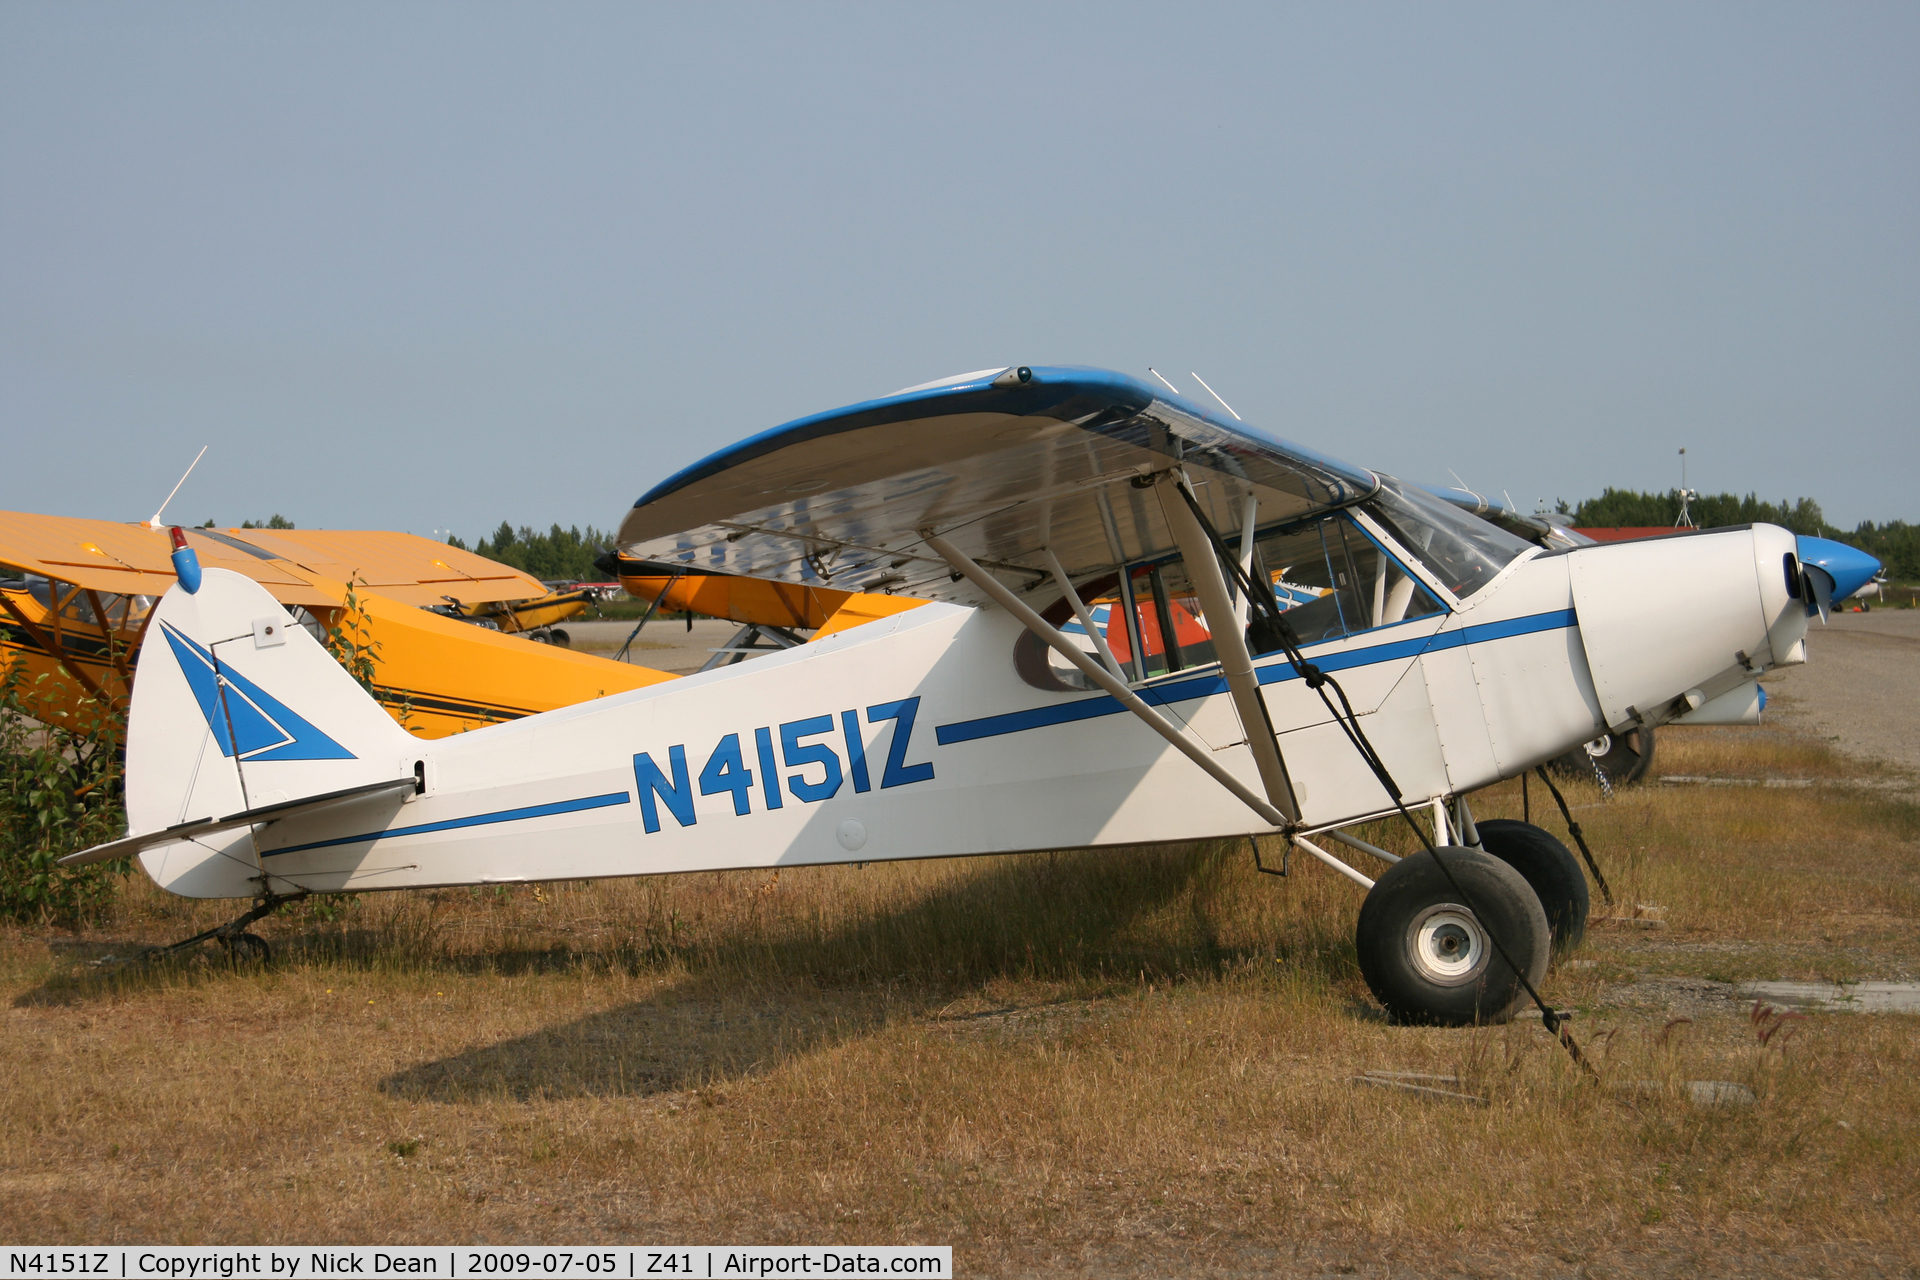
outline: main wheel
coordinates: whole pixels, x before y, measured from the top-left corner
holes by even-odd
[[[567,631],[553,627],[550,631],[550,643],[558,647],[570,648],[570,636]]]
[[[1570,850],[1550,833],[1534,825],[1512,819],[1490,819],[1476,824],[1483,850],[1516,869],[1532,889],[1541,904],[1550,929],[1554,955],[1563,955],[1577,947],[1583,938],[1590,907],[1590,895],[1584,871]]]
[[[1506,1021],[1525,994],[1520,978],[1494,951],[1489,928],[1529,980],[1536,984],[1545,976],[1552,939],[1541,904],[1523,877],[1503,861],[1479,851],[1450,846],[1438,850],[1446,869],[1425,853],[1402,859],[1381,876],[1360,907],[1356,940],[1359,964],[1371,991],[1397,1022],[1465,1025]],[[1450,870],[1471,903],[1463,903],[1445,873]]]
[[[1554,759],[1551,766],[1565,778],[1594,781],[1596,767],[1603,771],[1612,785],[1624,785],[1639,781],[1650,769],[1654,756],[1654,731],[1649,728],[1636,728],[1619,735],[1606,733]]]

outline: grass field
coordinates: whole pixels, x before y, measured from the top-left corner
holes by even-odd
[[[8,1004],[0,1037],[0,1198],[13,1242],[951,1242],[962,1274],[1914,1274],[1920,1257],[1920,1017],[1761,1015],[1724,985],[1751,978],[1915,978],[1920,967],[1920,809],[1883,791],[1834,785],[1797,789],[1639,787],[1606,804],[1588,787],[1569,792],[1621,905],[1663,925],[1595,921],[1583,949],[1548,979],[1599,1074],[1586,1079],[1538,1025],[1414,1030],[1386,1025],[1357,976],[1351,938],[1358,888],[1301,858],[1286,881],[1256,874],[1244,842],[1151,851],[1076,853],[386,896],[294,909],[261,927],[279,953],[268,968],[232,968],[217,956],[129,969],[88,962],[197,931],[233,913],[130,884],[117,917],[83,934],[15,930],[0,937]],[[1660,742],[1664,773],[1855,780],[1863,770],[1813,743],[1759,730],[1668,730]],[[1376,1068],[1455,1076],[1482,1107],[1354,1086],[1350,1078]],[[1699,1108],[1680,1087],[1688,1080],[1733,1080],[1758,1096],[1749,1108]],[[1520,815],[1514,783],[1475,797],[1480,816]]]

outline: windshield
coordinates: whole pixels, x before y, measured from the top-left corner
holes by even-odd
[[[1457,598],[1464,599],[1474,594],[1514,559],[1531,549],[1527,542],[1432,495],[1383,475],[1379,492],[1363,504],[1362,510],[1388,528],[1407,550],[1413,553]]]

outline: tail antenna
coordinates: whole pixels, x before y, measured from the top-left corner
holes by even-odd
[[[185,472],[147,523],[148,527],[155,530],[165,527],[162,523],[161,519],[166,507],[177,493],[210,446],[204,446]]]

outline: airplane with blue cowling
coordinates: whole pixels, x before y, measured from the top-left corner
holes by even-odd
[[[155,608],[127,730],[127,836],[68,858],[76,864],[134,855],[157,884],[179,895],[256,900],[221,936],[298,895],[986,854],[1240,838],[1322,862],[1363,890],[1356,927],[1361,970],[1394,1017],[1447,1024],[1502,1019],[1532,996],[1555,949],[1578,944],[1589,904],[1581,866],[1551,834],[1523,822],[1474,819],[1469,797],[1602,733],[1743,705],[1762,671],[1800,661],[1819,593],[1789,531],[1765,525],[1652,542],[1545,549],[1401,481],[1258,431],[1169,391],[1101,369],[1015,366],[976,371],[784,424],[736,443],[654,485],[624,517],[620,551],[653,563],[927,602],[765,657],[428,743],[406,735],[256,583],[226,571],[185,572]],[[1402,858],[1355,835],[1356,824],[1404,815],[1426,851]],[[1684,589],[1693,608],[1648,607]]]
[[[1800,534],[1796,536],[1796,552],[1816,592],[1816,605],[1824,622],[1833,602],[1856,598],[1885,580],[1884,565],[1876,557],[1851,545],[1812,535]],[[1477,492],[1459,487],[1421,486],[1429,492],[1542,547],[1551,549],[1598,545],[1598,541],[1552,513],[1525,514]],[[1684,536],[1698,531],[1689,527],[1658,534],[1662,537]]]

